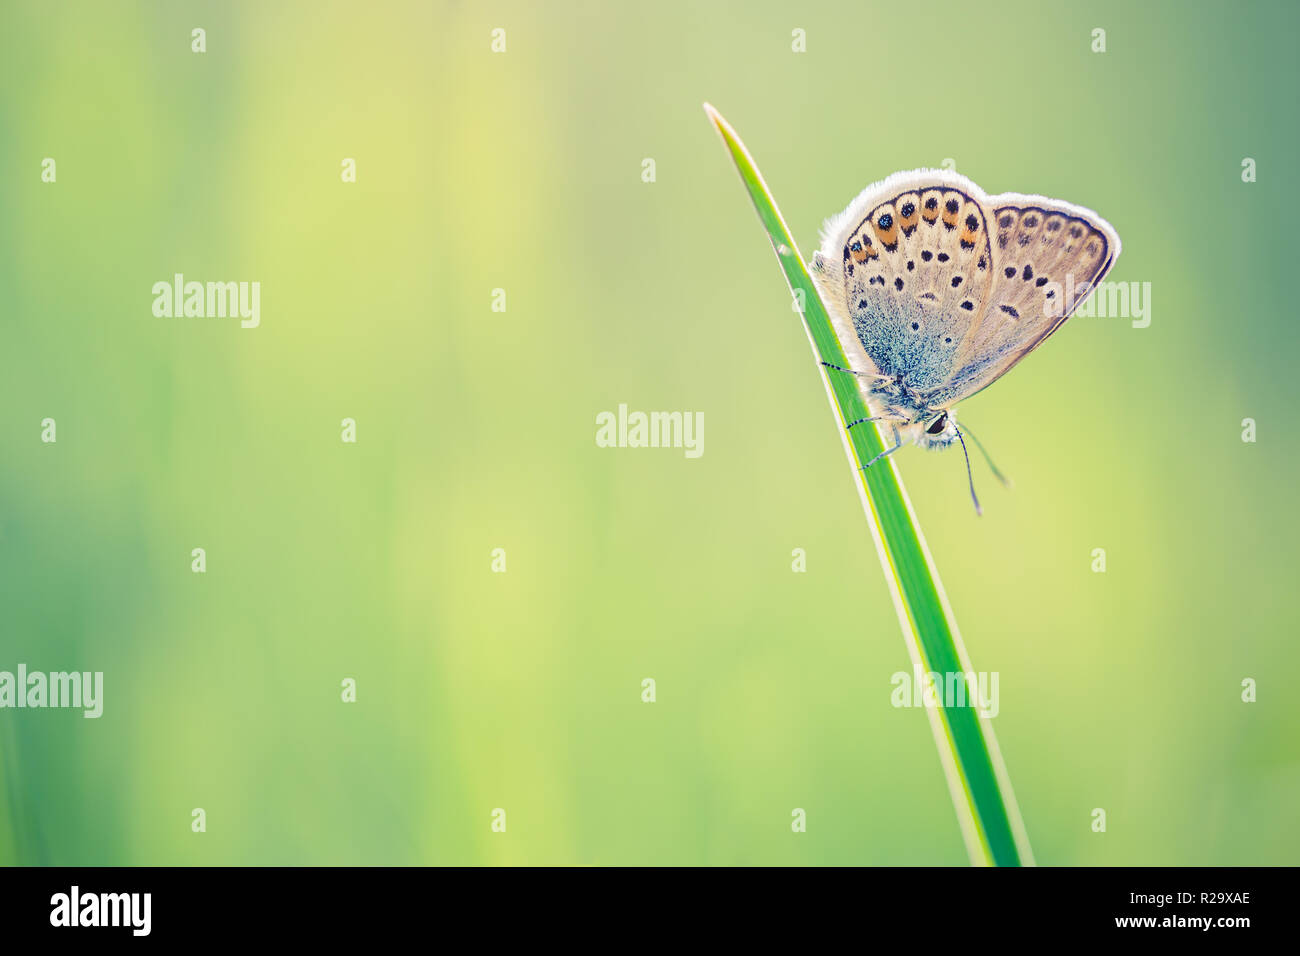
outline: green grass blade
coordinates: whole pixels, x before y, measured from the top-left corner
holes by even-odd
[[[853,376],[819,366],[847,451],[916,674],[974,674],[932,559],[892,457],[864,471],[860,466],[888,448],[876,425],[860,425],[846,432],[845,423],[870,416]],[[1030,847],[989,719],[981,717],[978,706],[939,706],[926,708],[972,864],[1033,865]],[[804,324],[817,359],[847,368],[847,361],[796,244],[754,162],[732,127],[707,103],[705,109],[728,149],[774,248],[796,302],[802,295]]]

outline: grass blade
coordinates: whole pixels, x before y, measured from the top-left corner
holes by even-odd
[[[870,416],[853,376],[828,370],[819,365],[887,580],[916,675],[974,674],[937,572],[892,456],[864,471],[861,466],[889,447],[874,424],[845,429],[846,423]],[[1031,850],[990,721],[967,695],[966,706],[945,706],[941,696],[936,707],[926,707],[970,859],[976,865],[1033,865]],[[802,297],[804,325],[817,359],[842,367],[849,366],[796,244],[754,162],[734,130],[711,105],[705,104],[706,112],[721,135],[771,241],[796,302]]]

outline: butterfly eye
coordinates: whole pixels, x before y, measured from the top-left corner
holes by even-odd
[[[880,216],[877,222],[878,227],[883,230],[887,230],[891,228],[893,221],[892,216],[887,213]]]
[[[946,425],[947,416],[946,412],[938,417],[925,431],[931,435],[937,435],[941,433]]]

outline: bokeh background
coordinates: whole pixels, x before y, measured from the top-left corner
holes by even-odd
[[[0,863],[29,864],[965,864],[966,856],[924,711],[890,706],[890,675],[910,666],[823,389],[768,244],[700,103],[713,102],[747,140],[807,256],[823,219],[884,174],[948,160],[989,191],[1043,192],[1097,209],[1118,228],[1125,248],[1111,279],[1152,283],[1151,326],[1082,317],[961,411],[1018,484],[1005,493],[975,461],[986,517],[972,514],[960,457],[907,449],[897,458],[978,670],[1000,672],[999,737],[1038,861],[1047,864],[1293,864],[1300,861],[1300,704],[1295,589],[1295,273],[1296,5],[1288,3],[628,3],[248,3],[5,3],[0,37],[0,292],[0,669],[103,670],[106,712],[0,710]],[[178,272],[199,280],[261,281],[261,323],[153,317],[151,285]],[[705,454],[595,447],[595,414],[617,408],[703,411]],[[358,182],[340,182],[342,158],[356,158]],[[40,442],[43,418],[57,419],[57,444]],[[57,159],[57,183],[41,183],[42,158]],[[1258,702],[1241,702],[1242,679],[1258,680]],[[207,549],[207,573],[190,572],[194,547]],[[192,28],[206,29],[207,53],[191,53]],[[492,549],[506,549],[507,573],[490,572]],[[1242,183],[1242,158],[1257,160],[1258,182]],[[794,807],[807,810],[807,833],[790,832]],[[1107,573],[1091,572],[1093,548],[1107,549]],[[791,573],[792,549],[807,551],[807,573]],[[506,53],[490,52],[492,29],[506,29]],[[657,703],[641,702],[644,677],[657,680]]]

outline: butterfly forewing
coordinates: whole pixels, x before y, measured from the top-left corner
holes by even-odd
[[[1119,246],[1113,229],[1096,215],[1072,205],[1038,197],[1000,196],[988,198],[993,239],[993,280],[984,310],[961,348],[951,380],[925,397],[935,406],[948,407],[996,380],[1059,328],[1109,270]]]

